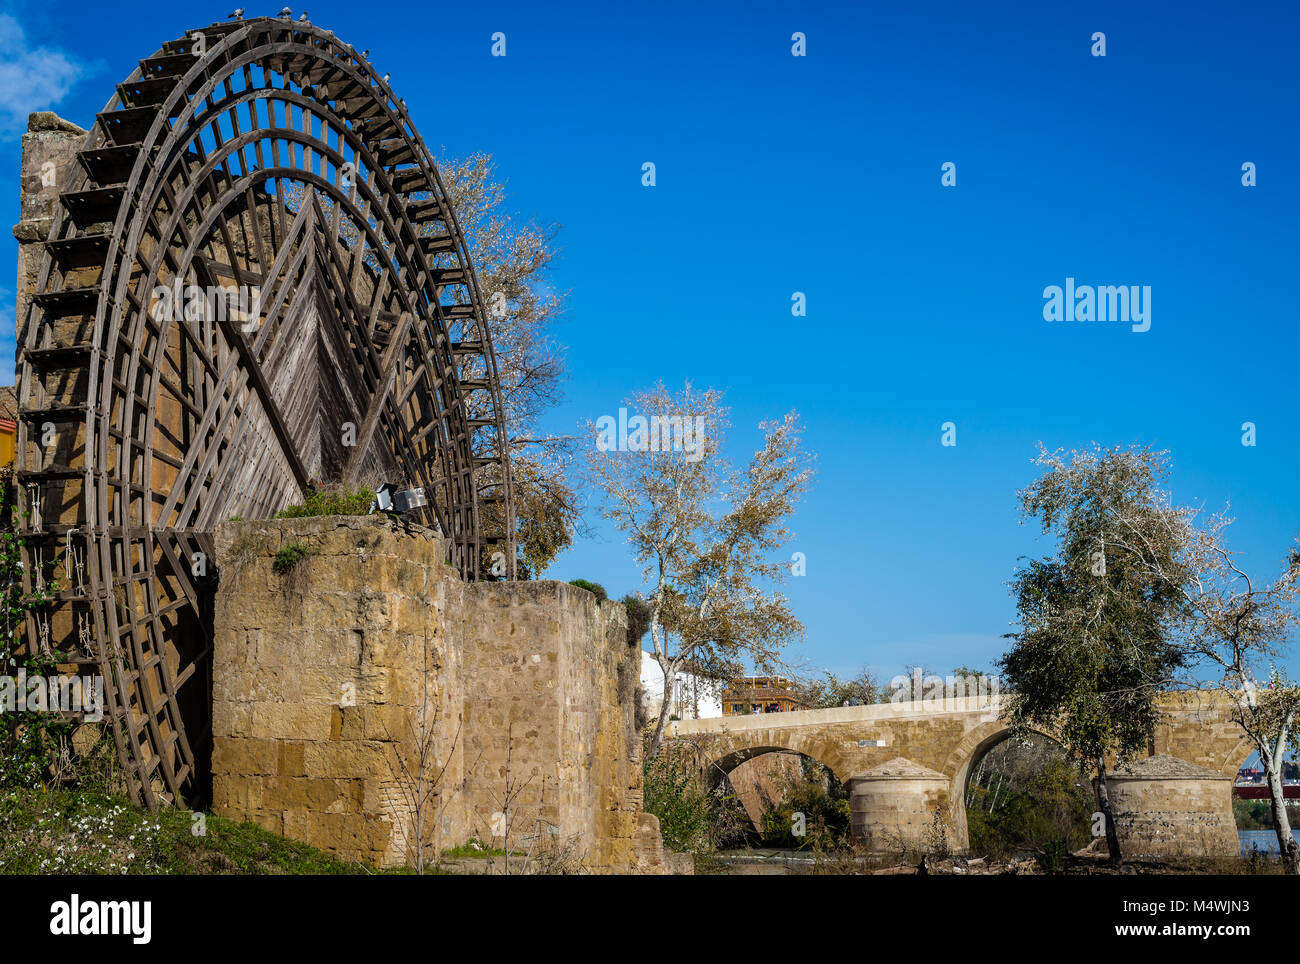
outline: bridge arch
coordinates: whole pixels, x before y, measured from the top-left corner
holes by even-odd
[[[956,837],[964,848],[969,846],[969,832],[966,809],[966,792],[971,766],[1000,744],[1013,737],[1013,731],[1007,722],[999,718],[981,723],[967,732],[950,752],[941,771],[950,777],[950,809]],[[1060,745],[1059,738],[1046,730],[1035,729],[1030,731]]]
[[[785,741],[793,745],[768,744],[740,747],[726,751],[719,755],[706,750],[701,758],[707,787],[710,791],[717,788],[725,777],[729,776],[740,765],[750,760],[769,753],[786,753],[809,758],[830,770],[841,783],[847,784],[847,780],[833,764],[807,749],[794,745],[797,741]]]
[[[964,787],[971,765],[996,746],[1012,737],[1012,728],[1000,718],[978,724],[964,735],[949,753],[941,772],[952,777],[954,794]],[[1040,735],[1059,743],[1058,739],[1050,733],[1034,730]]]
[[[1243,736],[1224,753],[1220,762],[1216,765],[1212,765],[1209,767],[1226,776],[1236,778],[1240,769],[1245,766],[1246,762],[1257,752],[1257,748],[1250,738]]]

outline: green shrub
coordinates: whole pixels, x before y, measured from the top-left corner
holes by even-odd
[[[370,489],[361,489],[351,493],[341,492],[320,492],[309,490],[302,504],[290,506],[276,514],[276,518],[296,518],[328,516],[368,515],[375,500],[375,492]]]
[[[0,634],[0,673],[16,677],[24,669],[29,678],[54,675],[59,673],[57,656],[36,651],[24,644],[23,629],[28,611],[40,609],[63,587],[57,577],[46,582],[43,589],[27,592],[23,590],[23,542],[17,530],[15,491],[12,469],[5,469],[0,474],[0,605],[4,627]],[[75,725],[55,714],[32,711],[0,712],[0,788],[40,787],[72,779],[71,735]]]
[[[506,851],[485,843],[476,837],[470,837],[466,842],[456,847],[443,849],[441,856],[445,859],[486,859],[492,857],[502,857],[506,855]]]
[[[760,820],[760,832],[764,845],[771,847],[826,850],[849,845],[851,841],[851,816],[847,793],[831,771],[820,764],[805,758],[799,774],[780,781],[781,802],[767,809]],[[803,814],[803,835],[796,834],[796,814]]]
[[[1063,872],[1067,866],[1070,852],[1068,840],[1062,836],[1048,840],[1038,847],[1035,853],[1043,873],[1056,874]]]
[[[1078,771],[1060,755],[1053,755],[1035,769],[1010,773],[1005,781],[998,774],[987,781],[994,786],[967,785],[966,809],[971,854],[1003,858],[1029,853],[1037,855],[1047,871],[1052,872],[1064,865],[1065,854],[1089,844],[1091,815],[1096,802],[1089,789],[1082,786]]]
[[[571,580],[570,585],[584,589],[594,594],[599,602],[603,602],[608,599],[608,595],[604,587],[598,583],[583,579]]]
[[[285,574],[291,570],[304,558],[309,554],[310,550],[306,543],[296,541],[281,548],[276,554],[273,561],[273,569],[276,573]]]
[[[664,847],[678,852],[701,853],[712,850],[709,796],[699,788],[697,772],[686,751],[666,743],[654,757],[643,758],[644,782],[644,809],[658,818]]]
[[[623,597],[622,602],[626,610],[628,627],[627,632],[627,641],[630,646],[638,645],[650,627],[651,619],[651,612],[649,604],[639,595],[630,593]]]

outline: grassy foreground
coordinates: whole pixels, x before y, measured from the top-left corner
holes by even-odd
[[[135,808],[123,797],[69,790],[10,790],[0,793],[0,874],[376,874],[374,867],[340,860],[303,843],[291,841],[248,823],[238,823],[206,813],[200,825],[187,810],[164,808],[152,813]]]

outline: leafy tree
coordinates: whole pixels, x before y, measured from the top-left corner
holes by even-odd
[[[1041,728],[1056,734],[1076,764],[1096,766],[1098,805],[1103,815],[1112,862],[1122,860],[1108,789],[1106,757],[1113,754],[1121,764],[1144,750],[1158,723],[1157,694],[1173,685],[1185,655],[1170,637],[1172,621],[1181,615],[1183,604],[1176,585],[1152,576],[1141,557],[1118,538],[1121,524],[1129,537],[1135,529],[1151,537],[1151,552],[1165,563],[1172,563],[1176,548],[1159,538],[1173,511],[1161,486],[1167,470],[1167,454],[1136,447],[1049,453],[1041,447],[1037,462],[1046,469],[1042,477],[1018,494],[1023,516],[1041,521],[1043,532],[1056,537],[1056,554],[1020,565],[1010,583],[1019,618],[1019,631],[1009,635],[1014,644],[999,662],[1002,678],[1013,694],[1003,703],[1003,713],[1019,735]]]
[[[564,349],[554,338],[553,329],[564,308],[566,293],[553,284],[550,272],[557,255],[558,224],[520,217],[509,209],[505,185],[490,154],[479,152],[463,158],[439,158],[439,171],[472,258],[493,344],[515,492],[515,529],[520,577],[538,577],[582,528],[579,500],[568,477],[573,466],[575,438],[540,431],[541,417],[562,400],[565,375]],[[507,524],[500,503],[487,503],[481,508],[483,528],[488,535],[498,535]],[[487,375],[483,357],[469,353],[462,358],[460,377],[480,380]],[[482,391],[467,398],[465,415],[471,419],[486,417],[490,400]],[[292,212],[307,197],[304,184],[293,184],[286,191],[286,203]],[[350,245],[360,240],[356,226],[349,221],[341,227],[344,242]],[[465,300],[461,287],[447,289],[453,297]],[[329,198],[320,198],[327,213],[333,211]],[[484,559],[483,575],[490,574],[491,559]],[[489,485],[495,465],[484,468]],[[424,229],[430,233],[443,230],[431,223]],[[475,442],[487,446],[485,434]]]
[[[629,593],[621,600],[626,610],[628,627],[627,635],[628,645],[634,646],[639,644],[650,627],[651,613],[649,605],[639,594]]]
[[[582,527],[579,501],[569,477],[574,461],[576,437],[543,432],[539,427],[543,415],[563,399],[562,387],[566,374],[564,350],[553,337],[554,326],[564,309],[567,293],[554,285],[550,272],[558,253],[559,224],[523,218],[509,209],[505,185],[490,154],[479,152],[463,158],[441,158],[438,166],[473,259],[491,330],[515,489],[515,513],[519,561],[523,575],[539,576],[560,552],[568,548]],[[488,529],[505,524],[491,504],[483,515]],[[466,370],[464,377],[481,377],[481,372]],[[482,364],[473,356],[467,356],[467,365]],[[471,397],[471,406],[486,401]],[[483,414],[469,411],[470,418]]]
[[[649,585],[650,633],[654,656],[669,682],[683,669],[707,678],[724,679],[742,675],[744,660],[769,671],[780,651],[803,632],[782,594],[764,587],[788,576],[787,563],[776,554],[791,537],[787,522],[812,478],[811,458],[801,449],[801,427],[794,412],[775,422],[762,422],[763,445],[740,471],[721,455],[728,416],[716,391],[695,392],[688,383],[682,392],[673,395],[661,383],[626,400],[628,408],[660,425],[698,425],[691,443],[646,446],[636,451],[619,451],[601,443],[597,424],[588,424],[594,443],[588,454],[589,475],[601,498],[601,515],[625,533]],[[653,756],[664,739],[673,688],[666,684],[656,726],[648,748]]]
[[[868,668],[864,667],[853,677],[841,678],[829,670],[825,671],[822,679],[798,680],[795,687],[796,698],[806,707],[810,709],[837,707],[847,705],[866,705],[884,702],[888,695]]]
[[[569,584],[586,590],[594,594],[599,602],[603,602],[608,599],[608,594],[604,587],[598,583],[583,579],[571,580]]]

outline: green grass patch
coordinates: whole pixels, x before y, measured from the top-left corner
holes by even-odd
[[[472,838],[457,847],[444,849],[441,856],[445,859],[460,859],[475,858],[504,857],[506,853],[503,849],[495,848],[483,843],[476,838]]]
[[[200,824],[189,811],[170,808],[149,812],[135,808],[125,798],[77,790],[7,790],[0,794],[0,874],[117,874],[140,875],[204,874],[373,874],[381,872],[367,865],[340,860],[313,847],[278,836],[250,823],[238,823],[207,813]]]

